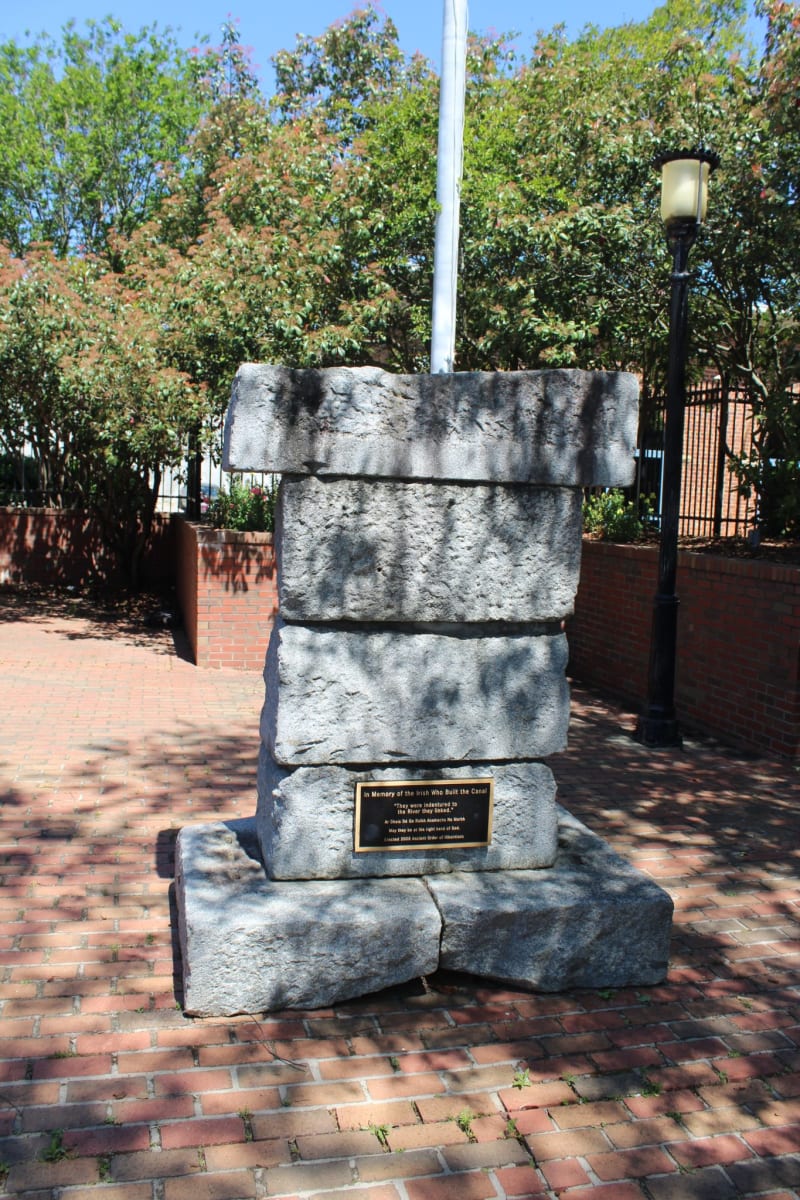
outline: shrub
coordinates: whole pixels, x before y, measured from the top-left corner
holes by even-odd
[[[625,543],[636,541],[644,535],[646,524],[652,513],[651,501],[647,498],[641,498],[641,514],[638,506],[632,501],[627,501],[621,489],[611,489],[600,493],[591,494],[585,501],[583,507],[584,530],[588,533],[599,533],[603,540]]]
[[[256,485],[232,478],[227,492],[221,492],[210,505],[205,516],[206,522],[216,528],[222,528],[245,532],[272,532],[274,528],[274,513],[277,494],[277,482],[273,481],[268,487]]]

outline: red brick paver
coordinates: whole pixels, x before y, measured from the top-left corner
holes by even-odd
[[[677,906],[670,974],[662,986],[536,996],[445,973],[329,1010],[202,1021],[183,1017],[171,893],[175,834],[182,825],[253,814],[262,682],[258,673],[197,670],[177,654],[171,633],[111,620],[75,601],[35,602],[0,595],[0,793],[3,803],[0,873],[0,1173],[5,1193],[28,1200],[287,1200],[342,1196],[378,1200],[500,1199],[647,1200],[742,1197],[795,1200],[800,1196],[800,991],[798,987],[800,831],[800,786],[793,766],[689,740],[681,751],[648,752],[631,741],[632,715],[576,688],[569,752],[553,760],[562,802],[671,893]]]

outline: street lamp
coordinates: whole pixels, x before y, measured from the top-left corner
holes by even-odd
[[[650,651],[647,708],[637,724],[635,739],[647,746],[676,746],[682,743],[674,706],[674,694],[678,598],[675,591],[682,465],[688,321],[688,256],[705,216],[709,176],[718,164],[718,157],[707,149],[662,153],[655,161],[662,173],[661,215],[665,224],[667,241],[673,255],[671,284],[667,396],[662,467],[662,495],[658,585],[654,601]]]

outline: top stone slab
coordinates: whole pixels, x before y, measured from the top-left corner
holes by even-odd
[[[278,366],[243,364],[236,375],[225,425],[223,463],[226,470],[247,470],[286,474],[533,484],[564,486],[625,486],[633,481],[639,385],[633,374],[570,370],[422,375],[394,375],[373,367],[294,370]]]

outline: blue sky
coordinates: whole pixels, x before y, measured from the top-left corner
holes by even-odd
[[[221,24],[231,18],[238,18],[242,43],[251,47],[265,87],[271,87],[270,57],[279,49],[293,47],[297,32],[315,35],[356,8],[355,0],[221,0],[27,0],[17,4],[7,0],[0,10],[0,40],[25,41],[26,31],[35,34],[45,31],[54,36],[70,18],[80,26],[86,19],[100,19],[111,13],[130,31],[155,23],[178,30],[181,44],[194,45],[197,34],[206,34],[216,45]],[[469,27],[481,33],[519,31],[518,47],[524,52],[530,47],[538,29],[548,29],[559,20],[565,22],[569,35],[577,32],[588,22],[609,26],[645,18],[656,6],[653,0],[605,0],[601,10],[590,0],[560,0],[559,5],[532,5],[515,0],[469,0]],[[379,7],[393,19],[398,28],[401,45],[407,53],[419,50],[438,64],[442,26],[442,4],[436,0],[384,0]]]

